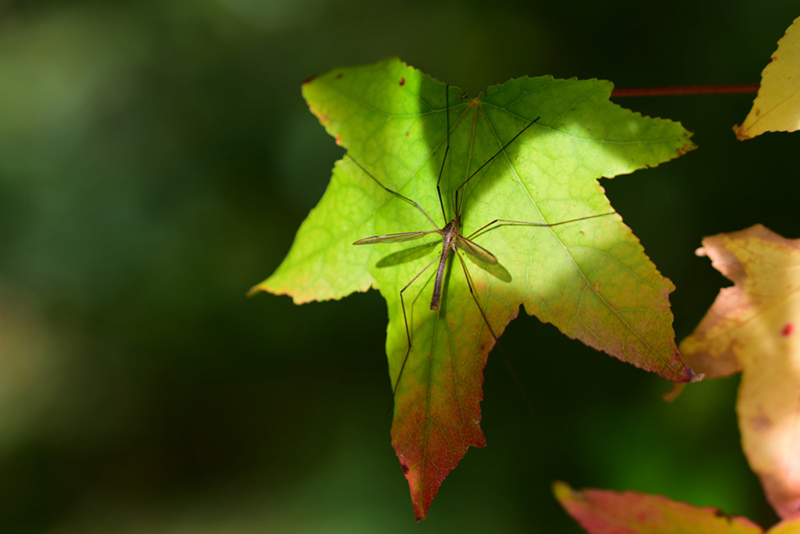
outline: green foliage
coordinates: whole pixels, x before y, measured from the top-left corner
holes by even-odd
[[[303,90],[310,107],[350,157],[336,163],[329,189],[301,227],[291,251],[273,276],[255,288],[292,296],[296,302],[331,299],[376,286],[388,303],[390,322],[386,341],[391,381],[396,385],[393,442],[410,483],[417,516],[423,517],[442,480],[471,446],[482,446],[485,440],[479,428],[483,367],[495,341],[523,303],[527,312],[595,348],[678,382],[692,377],[677,355],[668,296],[674,286],[657,272],[628,228],[614,212],[596,180],[664,162],[694,148],[685,129],[668,120],[645,118],[608,102],[609,82],[523,78],[489,88],[485,95],[468,99],[459,88],[446,86],[392,58],[372,66],[337,70],[305,82]],[[406,242],[355,248],[352,243],[368,236],[433,230],[456,217],[455,198],[459,198],[462,234],[495,254],[498,266],[456,256],[445,279],[441,309],[430,310],[433,277],[437,234],[430,244],[413,247]],[[503,224],[480,230],[497,219],[546,225],[593,217],[550,227]],[[420,209],[384,188],[417,202]],[[405,288],[405,312],[399,293]]]

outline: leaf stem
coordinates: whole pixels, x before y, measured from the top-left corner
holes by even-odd
[[[643,88],[616,88],[611,92],[611,97],[654,96],[700,95],[711,94],[744,94],[757,93],[759,88],[759,84],[731,84],[729,85],[708,85],[686,86],[661,87]]]

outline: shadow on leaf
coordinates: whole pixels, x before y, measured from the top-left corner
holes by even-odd
[[[376,265],[377,267],[382,268],[396,266],[401,264],[410,262],[423,257],[429,253],[433,245],[441,244],[441,241],[435,241],[427,244],[420,245],[399,251],[388,255],[381,259]]]

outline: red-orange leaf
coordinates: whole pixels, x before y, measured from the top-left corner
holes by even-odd
[[[555,482],[553,489],[556,497],[568,513],[590,534],[763,534],[763,529],[746,518],[726,516],[716,509],[709,507],[697,507],[684,503],[672,501],[663,496],[629,492],[619,493],[607,490],[587,489],[576,491],[563,482]],[[788,530],[781,532],[788,534]]]

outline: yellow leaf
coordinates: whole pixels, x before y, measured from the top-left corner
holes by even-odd
[[[770,62],[762,72],[762,79],[760,89],[750,112],[741,126],[734,126],[734,131],[740,140],[748,139],[769,131],[796,131],[800,126],[800,17],[793,22],[778,43],[778,47]]]
[[[742,231],[705,238],[699,253],[709,255],[714,267],[734,282],[734,286],[722,289],[714,304],[693,334],[681,343],[680,349],[685,362],[697,372],[712,378],[728,375],[741,370],[743,374],[737,404],[737,409],[744,451],[752,468],[759,476],[769,501],[781,517],[788,517],[800,511],[800,240],[785,239],[759,224]]]

